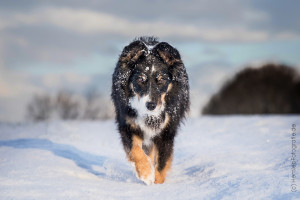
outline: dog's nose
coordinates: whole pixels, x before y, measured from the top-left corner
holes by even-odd
[[[155,109],[156,107],[156,103],[152,102],[147,102],[146,105],[147,109],[151,111]]]

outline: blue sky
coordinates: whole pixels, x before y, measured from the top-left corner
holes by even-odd
[[[299,63],[300,40],[294,40],[292,41],[272,41],[249,43],[209,43],[202,42],[196,43],[179,43],[176,47],[181,51],[187,68],[194,67],[201,67],[201,63],[212,63],[218,61],[226,62],[233,67],[242,67],[245,65],[254,61],[269,61],[285,63],[297,67]],[[99,74],[107,74],[112,73],[112,68],[114,67],[118,57],[118,54],[107,55],[103,55],[91,52],[90,55],[83,56],[79,58],[75,58],[71,63],[31,62],[24,64],[20,62],[12,66],[12,70],[21,71],[35,75],[41,75],[51,73],[64,73],[68,72],[71,64],[72,70],[77,73],[88,75]],[[123,46],[120,45],[120,53]]]
[[[105,94],[109,94],[110,84],[110,77],[123,47],[129,43],[134,37],[144,35],[155,35],[162,41],[167,41],[180,51],[190,76],[192,89],[195,102],[201,102],[194,108],[199,109],[212,93],[216,92],[220,85],[237,71],[248,65],[257,65],[267,62],[285,63],[300,69],[300,11],[300,2],[296,0],[281,1],[267,0],[229,0],[219,1],[215,0],[163,1],[142,1],[138,0],[128,1],[105,0],[97,1],[89,0],[85,1],[73,0],[49,1],[0,1],[0,120],[19,121],[23,119],[26,106],[32,95],[42,93],[54,93],[61,89],[68,89],[80,94],[90,87],[95,87]]]
[[[190,43],[184,44],[180,46],[184,54],[188,56],[186,60],[187,66],[196,66],[197,68],[198,63],[207,62],[213,62],[217,60],[220,60],[228,62],[233,66],[240,67],[253,61],[275,61],[293,65],[299,65],[300,40],[293,40],[291,41],[273,41],[238,43],[200,43]]]

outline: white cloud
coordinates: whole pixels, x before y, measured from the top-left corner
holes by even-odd
[[[56,88],[57,90],[61,89],[65,87],[72,86],[78,88],[84,88],[90,83],[91,77],[86,75],[81,75],[76,73],[70,72],[66,72],[62,74],[47,74],[40,76],[40,78],[42,85],[46,88],[52,89]]]
[[[39,88],[30,84],[29,83],[29,77],[25,74],[21,73],[13,72],[5,67],[5,63],[4,44],[4,40],[0,38],[0,98],[9,98],[19,96],[30,93],[35,92],[40,90]]]
[[[8,98],[12,97],[21,96],[25,94],[28,94],[42,90],[40,88],[31,84],[29,84],[29,81],[27,77],[21,74],[11,74],[0,72],[1,73],[0,78],[0,98]]]
[[[212,41],[259,41],[268,39],[269,35],[266,31],[260,30],[251,30],[242,26],[224,26],[220,27],[203,25],[200,26],[195,24],[183,23],[169,23],[165,21],[130,21],[130,20],[109,14],[82,9],[56,8],[47,8],[45,9],[34,10],[33,12],[24,14],[16,14],[10,18],[9,26],[17,26],[21,24],[30,25],[45,24],[57,26],[65,29],[83,34],[114,34],[133,37],[137,35],[157,35],[161,37],[176,37],[192,39],[198,39]],[[258,20],[267,19],[266,15],[262,13],[256,14],[256,12],[249,12],[246,13],[246,19],[251,20]]]

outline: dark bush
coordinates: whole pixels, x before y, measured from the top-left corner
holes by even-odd
[[[300,113],[300,83],[299,76],[293,68],[283,65],[267,64],[259,68],[254,68],[248,67],[236,74],[233,79],[225,84],[218,93],[212,96],[207,105],[203,108],[202,113],[205,114],[277,114]]]
[[[64,120],[77,119],[80,113],[80,103],[76,100],[74,99],[72,94],[70,92],[64,91],[60,91],[57,96],[56,105],[56,109],[58,109],[58,111],[60,118]]]

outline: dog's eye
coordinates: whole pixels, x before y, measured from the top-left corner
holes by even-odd
[[[146,77],[142,76],[141,76],[137,78],[137,82],[140,83],[145,83],[146,81]]]
[[[167,80],[166,78],[162,77],[158,77],[157,80],[158,84],[165,84]]]

